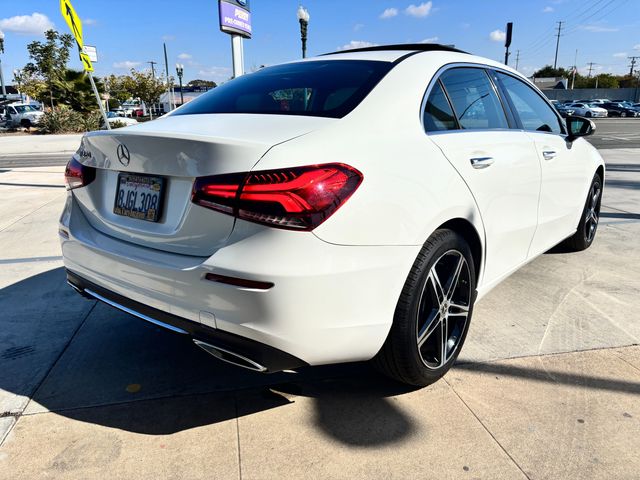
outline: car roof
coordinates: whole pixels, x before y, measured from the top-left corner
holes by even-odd
[[[401,60],[402,58],[416,53],[425,52],[443,52],[466,53],[452,46],[430,43],[418,44],[409,43],[405,44],[399,44],[379,45],[354,48],[348,48],[326,53],[306,60],[342,59],[356,60],[355,59],[393,62]]]

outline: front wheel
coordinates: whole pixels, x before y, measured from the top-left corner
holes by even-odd
[[[588,110],[585,114],[585,118],[586,117],[588,118],[592,116],[592,113],[589,111]]]
[[[602,191],[602,180],[598,174],[595,174],[591,184],[579,224],[576,233],[564,241],[562,245],[571,251],[581,251],[587,249],[592,244],[595,237],[598,225],[600,212]]]
[[[438,380],[451,368],[464,343],[472,315],[476,284],[474,264],[469,246],[463,237],[452,230],[440,229],[435,232],[424,245],[409,274],[397,305],[391,330],[382,348],[374,359],[374,363],[384,374],[404,383],[417,386],[425,386]]]
[[[620,115],[620,117],[625,118],[627,116],[626,112],[621,112]]]

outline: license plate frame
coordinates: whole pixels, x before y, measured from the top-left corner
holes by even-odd
[[[117,215],[150,222],[156,223],[160,220],[162,213],[164,201],[164,196],[166,188],[166,178],[159,176],[136,173],[120,172],[118,175],[114,201],[113,213]],[[138,199],[137,195],[139,192],[135,192],[136,196],[133,200],[134,205],[130,208],[119,206],[118,200],[122,187],[123,182],[134,182],[145,184],[149,187],[147,192],[140,192],[146,194],[155,194],[157,197],[156,206],[153,209],[153,198],[149,199],[145,209],[139,210],[135,209]],[[142,208],[147,201],[142,197]]]

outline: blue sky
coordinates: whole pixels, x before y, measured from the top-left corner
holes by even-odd
[[[578,48],[578,67],[585,72],[587,62],[595,62],[595,71],[619,73],[628,72],[628,55],[640,55],[640,0],[435,0],[427,2],[398,0],[343,1],[339,0],[306,0],[304,4],[310,13],[308,53],[314,55],[353,45],[433,41],[446,44],[455,44],[458,48],[495,59],[504,58],[503,37],[506,21],[514,22],[511,65],[515,65],[515,52],[520,48],[519,70],[528,75],[535,69],[553,62],[556,21],[565,21],[558,62],[560,66],[571,66]],[[112,0],[108,2],[92,0],[73,0],[74,7],[84,23],[85,44],[98,46],[99,61],[95,66],[97,75],[127,73],[129,68],[148,69],[147,61],[163,62],[162,42],[166,41],[169,53],[170,73],[175,74],[175,61],[185,64],[185,79],[203,78],[221,81],[231,76],[230,38],[218,29],[217,0]],[[254,38],[245,42],[245,68],[288,61],[300,56],[299,25],[296,18],[297,0],[253,0],[251,4],[253,20]],[[24,65],[28,60],[26,44],[42,37],[41,31],[52,25],[66,33],[67,27],[59,13],[59,0],[1,0],[0,29],[4,31],[6,52],[2,57],[5,78],[10,83],[13,69]],[[79,60],[73,55],[71,67],[81,68]]]

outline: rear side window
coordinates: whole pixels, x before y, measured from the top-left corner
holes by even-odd
[[[432,89],[426,103],[424,114],[424,127],[427,132],[451,130],[457,129],[457,125],[453,112],[439,81],[438,80]]]
[[[390,62],[355,60],[321,60],[287,64],[264,68],[255,73],[242,76],[210,91],[185,105],[175,115],[222,113],[277,114],[286,115],[301,115],[340,118],[352,111],[370,92],[375,86],[394,65]]]
[[[464,68],[454,68],[443,73],[440,79],[453,105],[456,117],[461,128],[466,129],[507,129],[508,125],[504,110],[489,78],[483,69],[462,67]]]
[[[508,94],[525,130],[547,132],[559,134],[563,133],[559,118],[552,109],[540,96],[536,91],[522,81],[512,76],[497,72],[497,75]]]

